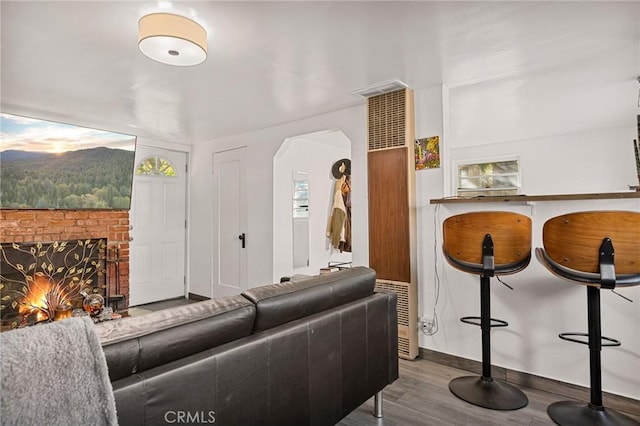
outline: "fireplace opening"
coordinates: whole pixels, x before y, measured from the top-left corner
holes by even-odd
[[[106,298],[106,238],[45,242],[21,243],[0,243],[0,309],[2,330],[17,328],[42,322],[51,321],[68,317],[73,309],[82,309],[85,296],[96,293]]]

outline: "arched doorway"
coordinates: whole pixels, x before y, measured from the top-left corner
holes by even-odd
[[[326,235],[327,225],[331,211],[335,182],[331,170],[334,163],[338,160],[351,157],[351,141],[341,130],[330,130],[286,138],[274,156],[273,193],[274,200],[273,207],[274,214],[273,225],[273,280],[277,281],[283,276],[290,276],[294,274],[303,274],[316,275],[321,267],[326,267],[329,261],[344,262],[351,262],[351,253],[338,251],[332,247]],[[308,206],[305,214],[304,205]]]

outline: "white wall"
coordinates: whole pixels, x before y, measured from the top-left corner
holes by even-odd
[[[333,202],[335,180],[331,172],[332,165],[339,159],[351,157],[351,143],[340,130],[291,138],[284,142],[274,159],[274,203],[273,207],[274,221],[273,261],[274,265],[273,280],[278,281],[280,277],[296,274],[317,274],[321,267],[326,267],[329,261],[350,262],[353,254],[347,252],[341,253],[332,247],[326,235],[327,224]],[[308,267],[293,268],[293,240],[292,209],[293,173],[300,171],[307,172],[309,180],[309,216],[308,221],[309,263]]]
[[[417,137],[440,135],[443,169],[417,172],[419,314],[432,318],[436,296],[436,265],[440,286],[437,313],[440,329],[434,336],[420,335],[421,347],[481,361],[480,329],[458,322],[461,316],[479,314],[479,281],[477,277],[457,271],[443,261],[441,251],[441,221],[452,215],[475,210],[507,210],[529,215],[533,221],[533,247],[541,246],[542,225],[550,218],[570,211],[618,209],[640,211],[639,199],[521,203],[500,203],[429,205],[429,199],[453,195],[455,186],[452,164],[457,161],[515,154],[521,159],[523,192],[529,195],[623,191],[637,182],[633,156],[632,139],[637,138],[636,125],[638,87],[634,76],[622,75],[628,60],[638,60],[637,46],[626,46],[588,64],[573,64],[562,70],[551,70],[520,80],[505,79],[456,88],[432,88],[416,92],[416,117]],[[516,289],[511,290],[492,280],[492,316],[509,321],[509,328],[492,330],[492,364],[589,387],[589,355],[586,346],[561,341],[556,335],[566,331],[587,332],[585,287],[555,278],[533,258],[527,270],[504,279]],[[640,286],[618,290],[636,302],[630,303],[606,290],[602,295],[602,335],[620,339],[623,346],[603,349],[603,390],[640,399]]]
[[[632,141],[637,138],[636,119],[638,100],[638,84],[634,76],[628,75],[628,69],[638,69],[638,45],[612,48],[610,52],[597,54],[584,63],[570,64],[559,70],[551,70],[524,78],[508,78],[448,89],[448,136],[445,148],[450,160],[485,158],[498,155],[520,154],[522,162],[523,193],[538,194],[584,193],[623,190],[637,182],[633,153]],[[446,195],[454,195],[453,169],[444,175]]]
[[[211,240],[212,232],[213,191],[212,186],[212,153],[247,145],[248,227],[247,231],[248,281],[250,287],[273,283],[273,158],[285,138],[327,130],[341,130],[352,142],[352,175],[353,265],[368,265],[368,232],[366,182],[366,107],[364,102],[360,105],[307,119],[206,143],[194,145],[192,150],[191,185],[190,247],[189,292],[205,296],[212,296],[212,260],[216,254]]]

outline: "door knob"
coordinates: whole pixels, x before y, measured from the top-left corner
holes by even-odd
[[[243,233],[237,237],[242,241],[242,248],[245,248],[246,238],[246,237],[245,233]]]

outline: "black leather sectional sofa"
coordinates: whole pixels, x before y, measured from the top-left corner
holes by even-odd
[[[120,425],[201,424],[232,425],[333,425],[372,396],[380,397],[380,391],[398,377],[396,295],[392,293],[374,293],[375,272],[362,266],[298,281],[275,284],[251,289],[238,296],[215,299],[135,317],[100,324],[98,328],[114,392]]]

